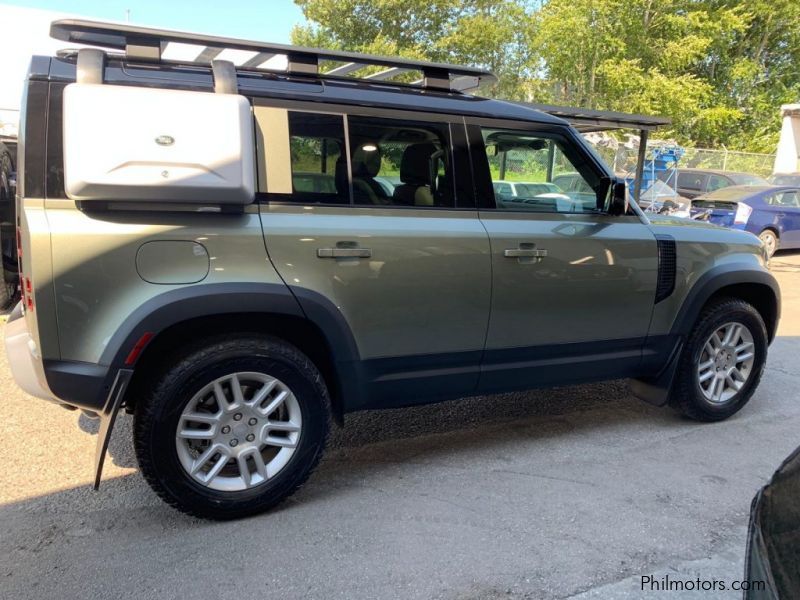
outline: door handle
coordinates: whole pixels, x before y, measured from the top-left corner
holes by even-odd
[[[333,248],[317,248],[317,258],[368,258],[372,256],[372,252],[370,248],[350,247],[337,247]]]
[[[548,251],[545,249],[536,249],[534,243],[520,243],[518,248],[504,249],[504,256],[508,258],[514,258],[518,259],[518,262],[531,262],[536,263],[541,262],[542,259],[548,255]]]
[[[548,256],[548,251],[544,249],[535,249],[519,248],[517,249],[508,249],[504,250],[504,256],[510,258],[520,258],[524,257],[541,258]]]

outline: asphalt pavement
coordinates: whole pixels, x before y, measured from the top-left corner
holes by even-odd
[[[740,592],[686,593],[641,591],[642,577],[731,582],[742,578],[750,499],[800,441],[800,253],[781,253],[772,262],[783,288],[783,319],[759,390],[740,414],[720,424],[698,424],[631,398],[623,381],[464,400],[431,406],[348,415],[345,429],[336,431],[326,458],[302,490],[272,513],[234,522],[213,523],[184,516],[158,501],[137,471],[130,441],[131,417],[122,416],[114,434],[101,491],[91,490],[96,423],[79,414],[26,396],[13,384],[4,352],[0,350],[0,395],[7,410],[0,426],[0,597],[5,598],[319,598],[740,598]]]

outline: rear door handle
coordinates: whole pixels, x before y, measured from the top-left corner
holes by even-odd
[[[519,244],[518,248],[504,249],[504,256],[508,258],[516,258],[520,262],[535,263],[539,262],[548,255],[548,251],[545,249],[537,249],[534,243],[526,243],[524,242]]]
[[[535,249],[520,248],[516,249],[508,249],[504,250],[504,256],[510,258],[530,257],[535,258],[542,258],[548,256],[548,251],[544,249]]]
[[[372,252],[370,248],[350,247],[337,247],[335,248],[317,248],[317,254],[318,258],[368,258],[372,256]]]

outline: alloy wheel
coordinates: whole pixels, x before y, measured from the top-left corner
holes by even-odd
[[[711,403],[720,404],[727,402],[739,392],[751,376],[755,359],[755,348],[753,336],[749,329],[741,323],[730,322],[715,330],[705,342],[697,366],[698,385],[704,397]]]
[[[195,481],[208,488],[223,491],[243,491],[265,483],[283,469],[292,457],[298,445],[302,427],[302,417],[299,404],[289,387],[279,380],[264,373],[252,372],[240,372],[221,377],[206,385],[190,399],[179,418],[175,438],[178,457],[183,468]]]

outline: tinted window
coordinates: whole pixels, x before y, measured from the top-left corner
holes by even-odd
[[[767,180],[761,177],[755,175],[747,174],[735,173],[731,173],[727,175],[735,184],[740,185],[764,185],[768,184]]]
[[[455,203],[448,126],[443,124],[379,118],[351,116],[347,118],[350,141],[353,200],[356,205],[379,206],[454,207]]]
[[[788,190],[790,191],[779,192],[766,197],[765,200],[768,204],[778,207],[782,207],[795,208],[800,207],[800,195],[797,190]]]
[[[597,200],[594,187],[597,177],[568,142],[545,134],[484,128],[482,131],[490,173],[495,193],[495,204],[497,209],[533,212],[597,212]],[[513,194],[505,194],[505,186],[513,187]]]
[[[291,199],[307,203],[312,202],[349,204],[349,190],[344,137],[343,116],[296,112],[291,110],[288,115],[289,123],[290,151],[293,195]]]
[[[690,172],[680,172],[678,176],[678,187],[698,191],[704,191],[705,187],[704,186],[706,180],[706,176],[705,174]]]
[[[713,174],[709,176],[707,187],[707,191],[712,191],[726,187],[731,186],[731,181],[725,177]]]
[[[771,184],[776,185],[800,185],[800,174],[788,175],[773,175],[769,180]]]

